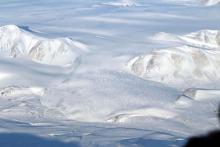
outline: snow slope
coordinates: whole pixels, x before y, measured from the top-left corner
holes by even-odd
[[[67,38],[49,39],[38,37],[29,33],[24,30],[21,29],[14,25],[9,25],[5,26],[0,27],[0,50],[1,56],[6,56],[14,58],[21,57],[27,58],[44,64],[63,66],[72,65],[76,59],[82,52],[82,51],[87,49],[87,47],[83,44],[72,40]]]
[[[220,31],[218,30],[200,30],[202,31],[194,32],[189,34],[183,35],[176,35],[162,32],[158,33],[152,37],[153,40],[164,41],[178,42],[179,43],[185,45],[193,46],[202,48],[206,49],[210,49],[217,50],[220,48]]]
[[[219,59],[220,55],[220,44],[219,31],[208,30],[201,31],[181,36],[176,36],[171,34],[161,33],[158,34],[153,37],[154,40],[162,41],[166,41],[177,42],[183,46],[179,46],[165,49],[158,50],[148,54],[135,57],[128,62],[128,69],[137,75],[143,78],[160,82],[169,84],[178,85],[182,85],[187,84],[188,87],[197,85],[202,82],[203,84],[208,83],[216,84],[220,80],[219,69],[220,63]]]
[[[219,5],[208,7],[199,6],[185,1],[183,6],[176,1],[171,3],[163,0],[132,1],[110,0],[91,0],[87,1],[77,0],[41,0],[37,1],[23,0],[11,0],[9,1],[0,1],[0,122],[0,135],[4,136],[5,133],[18,134],[30,134],[42,138],[76,143],[83,147],[112,147],[119,146],[123,147],[144,146],[181,146],[189,136],[200,134],[218,127],[218,121],[216,114],[219,101],[219,45],[219,31],[220,12]]]

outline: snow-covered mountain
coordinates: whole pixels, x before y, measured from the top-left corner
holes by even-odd
[[[193,86],[196,84],[203,82],[204,83],[212,83],[220,80],[219,70],[220,62],[219,58],[220,56],[220,31],[214,30],[203,30],[201,31],[181,36],[177,36],[172,34],[163,33],[159,33],[154,36],[153,39],[159,41],[175,42],[180,44],[180,46],[163,49],[155,51],[149,54],[145,55],[138,56],[132,59],[128,64],[128,68],[135,74],[146,79],[166,83],[175,84],[173,85],[179,84],[183,85],[185,84]]]
[[[189,34],[183,35],[177,35],[161,32],[156,34],[150,39],[155,40],[167,42],[176,42],[181,44],[186,45],[208,49],[219,50],[220,46],[220,31],[218,30],[200,30],[202,31],[194,32]]]
[[[6,56],[14,58],[22,57],[27,58],[34,61],[45,64],[63,66],[72,65],[77,57],[87,48],[85,45],[79,42],[74,41],[68,38],[63,38],[49,39],[41,37],[36,36],[14,25],[6,25],[8,26],[4,26],[0,27],[0,52],[1,56]]]

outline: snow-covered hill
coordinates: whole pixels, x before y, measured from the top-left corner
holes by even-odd
[[[189,34],[181,35],[176,35],[162,32],[158,33],[152,37],[151,38],[151,39],[160,41],[169,42],[176,42],[185,45],[192,46],[204,49],[216,50],[220,50],[220,31],[218,30],[200,30],[202,31],[194,32]]]
[[[130,60],[128,64],[128,68],[135,74],[146,79],[160,82],[169,84],[180,85],[194,86],[200,83],[215,83],[220,80],[220,73],[219,69],[220,63],[219,56],[220,58],[220,31],[210,30],[205,30],[181,36],[176,36],[171,34],[161,33],[158,34],[153,37],[154,40],[160,41],[175,42],[180,44],[180,46],[163,49],[155,51],[146,55],[138,56]]]
[[[74,41],[70,39],[66,38],[48,39],[36,36],[14,25],[6,25],[8,26],[4,26],[0,27],[0,52],[1,56],[8,57],[16,58],[21,57],[25,58],[41,63],[45,64],[63,66],[72,65],[76,59],[83,51],[83,50],[87,50],[87,46],[79,42]]]

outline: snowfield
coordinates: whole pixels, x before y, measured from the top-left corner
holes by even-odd
[[[0,133],[0,144],[2,136],[9,133],[13,136],[33,135],[37,137],[39,144],[43,144],[47,138],[51,141],[56,140],[56,146],[60,143],[71,146],[94,147],[98,146],[105,147],[117,147],[150,146],[154,147],[182,146],[190,136],[205,133],[210,130],[216,129],[219,125],[217,115],[220,93],[220,25],[220,6],[218,0],[203,1],[171,0],[146,1],[136,0],[98,0],[94,1],[74,0],[53,1],[45,0],[34,1],[22,0],[13,0],[11,1],[0,1]],[[14,143],[10,146],[18,146],[9,138],[9,143]],[[23,144],[27,145],[23,139]]]

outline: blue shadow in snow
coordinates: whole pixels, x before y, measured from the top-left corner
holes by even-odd
[[[24,26],[18,25],[18,27],[26,31],[33,33],[38,33],[34,31],[29,28],[29,26]]]

